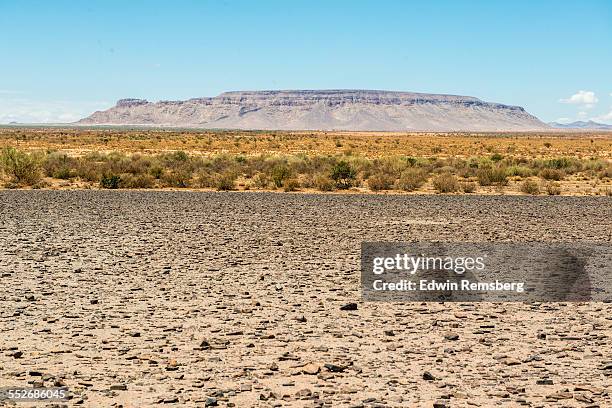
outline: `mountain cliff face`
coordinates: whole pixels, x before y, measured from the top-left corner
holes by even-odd
[[[462,131],[531,130],[549,128],[546,124],[528,113],[521,107],[485,102],[473,97],[449,95],[383,91],[357,90],[297,90],[293,91],[273,91],[227,92],[213,98],[199,98],[182,101],[162,101],[154,103],[139,99],[122,99],[113,107],[105,111],[98,111],[77,123],[82,124],[185,126],[204,128],[281,130],[425,131]]]

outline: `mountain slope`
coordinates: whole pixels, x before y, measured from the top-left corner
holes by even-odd
[[[485,102],[473,97],[463,96],[383,91],[355,90],[340,90],[298,91],[273,91],[227,92],[213,98],[199,98],[182,101],[162,101],[154,103],[138,99],[125,99],[118,101],[116,106],[105,111],[98,111],[77,123],[82,124],[115,124],[181,126],[190,126],[204,128],[296,130],[311,130],[400,131],[404,130],[425,131],[453,131],[466,130],[481,131],[546,129],[547,125],[520,107]]]
[[[548,124],[554,128],[565,129],[574,129],[597,130],[612,130],[612,125],[604,124],[596,122],[590,120],[588,121],[577,121],[565,124],[564,123],[552,122]]]

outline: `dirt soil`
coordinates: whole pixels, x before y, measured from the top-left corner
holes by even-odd
[[[360,299],[360,245],[362,241],[585,241],[612,242],[612,200],[602,197],[332,195],[145,191],[0,191],[0,207],[0,386],[67,385],[74,395],[67,406],[141,407],[161,404],[170,406],[303,407],[462,407],[467,406],[612,407],[612,303],[529,304],[515,303],[366,303]],[[357,303],[357,310],[340,310],[351,301]]]

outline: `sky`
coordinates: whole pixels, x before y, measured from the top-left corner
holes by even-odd
[[[295,89],[375,89],[468,95],[494,102],[521,106],[544,121],[594,120],[612,124],[612,1],[457,1],[262,0],[238,1],[138,1],[62,1],[0,0],[0,122],[70,122],[114,105],[117,99],[132,97],[150,100],[176,100],[215,95],[232,90]]]

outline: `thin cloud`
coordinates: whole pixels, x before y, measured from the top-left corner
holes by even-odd
[[[4,124],[13,122],[26,123],[67,123],[76,121],[91,114],[93,111],[105,109],[109,107],[108,103],[103,102],[53,101],[41,102],[24,99],[0,100],[0,124]]]
[[[24,92],[15,90],[1,89],[0,90],[0,95],[20,95],[24,94]]]
[[[612,123],[612,110],[609,110],[611,111],[606,114],[604,114],[593,118],[591,119],[597,122],[601,122],[608,123],[608,124]]]
[[[576,94],[573,95],[568,98],[560,99],[559,102],[569,104],[576,104],[585,105],[586,108],[591,108],[599,101],[594,92],[590,91],[579,90]]]

